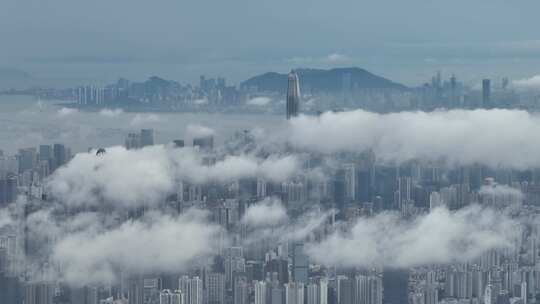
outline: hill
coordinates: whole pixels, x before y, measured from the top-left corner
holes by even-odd
[[[296,70],[300,80],[301,90],[310,90],[313,92],[339,92],[345,89],[357,88],[362,89],[385,89],[408,90],[406,86],[376,75],[358,67],[350,68],[337,68],[328,70],[318,69],[308,69],[302,68]],[[285,92],[287,87],[287,74],[282,74],[273,72],[269,72],[251,78],[241,83],[241,87],[245,88],[252,87],[256,87],[259,91],[276,92]]]

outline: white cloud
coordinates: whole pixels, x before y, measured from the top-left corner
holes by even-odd
[[[226,156],[222,158],[218,158],[214,164],[206,165],[204,159],[205,155],[190,148],[178,149],[157,145],[137,150],[127,150],[122,147],[115,147],[107,148],[107,153],[97,158],[94,153],[79,153],[65,166],[57,170],[50,178],[47,183],[47,189],[52,196],[69,205],[88,205],[105,204],[122,207],[136,206],[156,204],[173,192],[177,181],[183,181],[202,184],[210,181],[229,182],[243,178],[259,176],[269,180],[279,182],[287,179],[294,175],[300,166],[299,161],[293,156],[273,156],[263,159],[248,155]]]
[[[460,110],[427,112],[405,112],[386,114],[379,114],[360,110],[336,113],[326,112],[319,117],[301,116],[290,121],[287,137],[290,144],[298,148],[329,153],[344,151],[361,151],[372,149],[380,160],[401,162],[413,159],[432,160],[436,161],[443,159],[452,164],[471,164],[478,163],[494,167],[503,166],[520,169],[540,166],[540,143],[532,139],[540,132],[540,118],[535,114],[524,111],[495,109],[497,110]]]
[[[188,138],[192,138],[203,137],[212,136],[216,134],[216,131],[212,128],[197,124],[191,124],[186,127],[185,136]]]
[[[78,109],[62,107],[62,108],[57,111],[57,115],[61,117],[64,117],[73,115],[79,113],[79,111]]]
[[[208,99],[204,98],[200,99],[193,100],[193,103],[197,105],[204,105],[209,103]]]
[[[117,279],[118,269],[127,270],[137,273],[164,272],[176,272],[185,270],[192,266],[194,262],[217,253],[220,231],[219,227],[207,221],[206,214],[200,211],[191,210],[184,214],[177,217],[159,214],[154,214],[138,220],[127,221],[114,228],[102,231],[84,230],[67,234],[58,240],[52,251],[52,260],[61,266],[60,276],[63,280],[71,284],[78,285],[108,282],[113,282]]]
[[[120,115],[124,113],[122,109],[103,109],[99,111],[99,115],[106,117],[111,117],[111,118],[120,116]]]
[[[540,89],[540,75],[536,75],[529,78],[522,79],[518,80],[515,80],[512,82],[513,86],[519,89],[528,90],[535,90]]]
[[[336,63],[343,62],[349,60],[349,57],[343,54],[337,53],[331,53],[333,54],[329,54],[326,58],[327,61],[331,63]]]
[[[150,125],[160,122],[161,120],[160,116],[159,116],[155,114],[136,114],[132,119],[130,122],[130,126],[136,127]]]
[[[307,252],[315,261],[323,264],[350,267],[372,267],[376,265],[395,267],[410,267],[431,264],[440,264],[469,261],[492,249],[501,248],[511,248],[512,243],[520,234],[517,222],[500,212],[475,206],[471,206],[455,212],[442,208],[433,209],[429,214],[420,216],[412,221],[400,219],[399,215],[392,213],[383,213],[371,218],[360,218],[351,228],[337,231],[319,243],[312,243],[307,246]]]
[[[273,198],[267,198],[259,202],[248,207],[242,219],[244,223],[252,227],[265,226],[270,226],[286,222],[288,220],[287,211],[279,199]]]
[[[0,209],[0,229],[10,226],[14,223],[11,213],[10,213],[8,208],[3,208],[5,209]]]
[[[268,105],[271,101],[271,98],[267,97],[256,97],[247,101],[247,105],[260,106],[264,106]]]

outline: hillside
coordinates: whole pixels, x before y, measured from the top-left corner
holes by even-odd
[[[376,75],[360,68],[352,67],[354,68],[337,68],[328,70],[318,69],[296,69],[299,76],[301,88],[310,89],[314,92],[318,91],[329,92],[339,92],[344,89],[357,88],[361,89],[378,88],[402,90],[407,90],[406,86]],[[245,88],[250,87],[256,87],[259,91],[280,92],[285,92],[287,85],[287,74],[282,74],[273,72],[269,72],[251,78],[241,83],[241,86]]]

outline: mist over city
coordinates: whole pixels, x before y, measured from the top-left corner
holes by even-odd
[[[540,302],[540,98],[540,38],[537,33],[540,3],[528,0],[512,3],[504,0],[435,2],[418,1],[232,1],[71,1],[3,0],[0,4],[0,284],[0,304],[532,304]]]

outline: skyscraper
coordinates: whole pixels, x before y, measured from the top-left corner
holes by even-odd
[[[267,291],[267,286],[266,282],[262,281],[258,281],[254,282],[254,304],[266,304],[267,294],[266,289]]]
[[[183,294],[179,290],[173,291],[167,289],[160,291],[159,300],[159,304],[185,304]]]
[[[203,304],[203,284],[202,280],[198,277],[189,278],[188,276],[182,276],[179,280],[179,290],[183,295],[185,304]]]
[[[201,150],[207,151],[211,151],[213,149],[214,143],[214,139],[213,135],[207,135],[209,136],[204,136],[193,138],[193,146],[195,147],[197,146]]]
[[[141,143],[141,147],[150,146],[154,145],[154,133],[153,129],[141,129],[140,136]]]
[[[206,286],[207,290],[207,304],[225,304],[225,275],[220,273],[210,273],[207,277],[207,282]]]
[[[288,76],[288,85],[286,105],[287,119],[298,116],[299,112],[300,96],[300,91],[299,80],[298,76],[293,69]]]
[[[485,108],[492,108],[491,99],[491,84],[490,79],[483,79],[482,84],[482,102],[483,102],[482,106]]]
[[[54,144],[53,148],[53,152],[55,161],[55,164],[54,169],[58,168],[65,164],[65,163],[67,159],[67,155],[65,146],[62,144]]]
[[[302,242],[298,242],[293,244],[293,270],[292,268],[293,280],[296,282],[307,284],[308,280],[308,276],[309,266],[308,256],[304,252],[304,246]]]
[[[290,282],[286,284],[285,285],[285,303],[288,304],[304,304],[304,284],[300,282]]]

